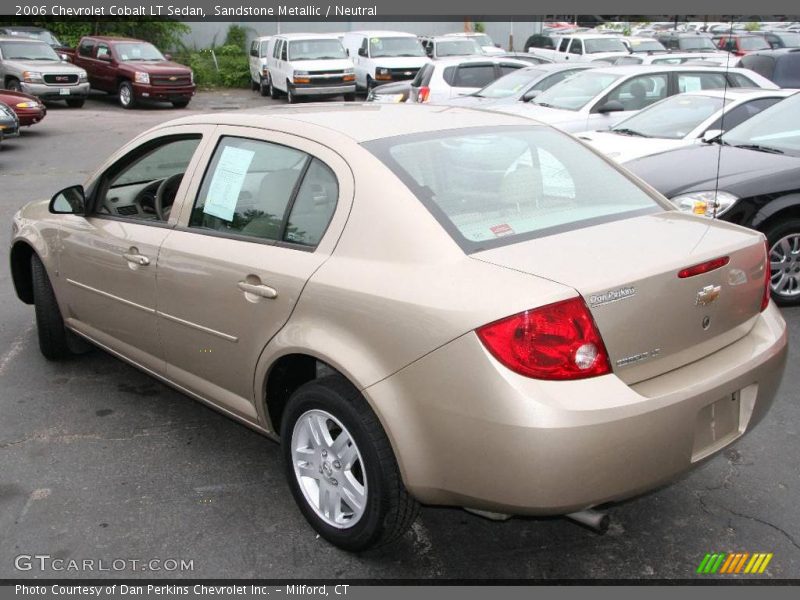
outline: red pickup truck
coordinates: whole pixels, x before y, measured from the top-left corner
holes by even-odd
[[[125,108],[133,108],[139,100],[148,100],[170,102],[178,109],[188,105],[196,90],[192,71],[189,67],[173,62],[150,43],[140,40],[118,37],[92,36],[82,38],[76,50],[62,51],[70,61],[86,70],[91,88],[118,95],[120,104]]]

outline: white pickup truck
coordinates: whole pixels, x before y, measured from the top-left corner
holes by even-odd
[[[630,55],[629,51],[622,41],[620,36],[597,34],[580,34],[572,35],[568,34],[555,39],[555,49],[530,47],[528,52],[555,62],[573,61],[578,62],[588,62],[601,61],[616,57]]]

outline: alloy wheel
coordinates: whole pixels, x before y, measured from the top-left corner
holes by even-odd
[[[770,263],[770,284],[773,294],[789,299],[800,297],[800,233],[792,233],[781,238],[771,247],[769,259]]]
[[[314,408],[301,415],[294,425],[291,441],[291,455],[295,475],[306,501],[320,519],[329,525],[339,529],[346,529],[355,525],[364,514],[367,502],[368,487],[360,451],[350,433],[341,422],[328,412]]]

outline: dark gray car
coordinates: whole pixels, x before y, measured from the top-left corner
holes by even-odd
[[[536,65],[520,69],[502,77],[474,93],[469,95],[451,99],[444,103],[459,106],[485,107],[522,102],[527,102],[554,85],[579,72],[599,66],[588,64],[572,64],[555,63]]]

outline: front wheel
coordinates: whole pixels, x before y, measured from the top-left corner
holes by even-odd
[[[794,219],[790,218],[779,222],[764,232],[767,237],[769,246],[770,280],[772,299],[778,304],[784,306],[791,306],[800,305],[800,219]]]
[[[67,331],[51,284],[45,268],[39,257],[34,253],[31,258],[31,267],[35,313],[39,346],[42,355],[49,360],[56,360],[66,358],[72,354]]]
[[[287,97],[287,101],[289,104],[293,104],[297,103],[298,99],[291,85],[287,81],[287,92],[286,90]]]
[[[79,108],[83,107],[85,103],[85,99],[84,98],[80,98],[78,99],[70,99],[66,100],[66,103],[68,107],[73,108]]]
[[[269,80],[269,85],[268,87],[269,91],[269,95],[271,99],[276,100],[280,97],[280,92],[274,87],[271,77]]]
[[[362,395],[341,376],[334,375],[304,384],[291,397],[282,418],[281,434],[286,474],[291,491],[303,515],[319,534],[334,545],[349,551],[359,551],[391,542],[405,533],[417,516],[419,507],[404,487],[390,443],[381,425]]]
[[[133,87],[130,81],[122,81],[118,88],[118,98],[121,106],[126,109],[132,109],[135,105],[135,100]]]
[[[18,92],[22,92],[21,84],[20,84],[19,80],[15,79],[11,79],[6,83],[6,88],[10,91]]]

